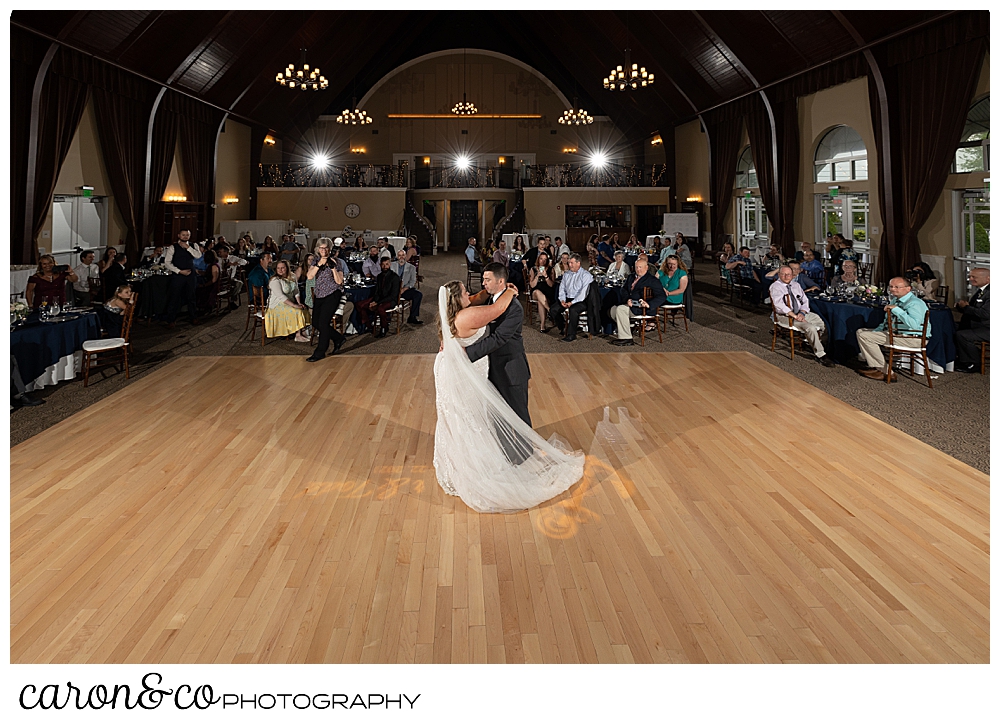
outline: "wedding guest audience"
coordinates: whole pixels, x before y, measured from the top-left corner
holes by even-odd
[[[123,331],[123,314],[133,302],[133,292],[131,286],[126,283],[116,288],[111,298],[98,309],[98,319],[107,338],[121,338]]]
[[[611,316],[616,322],[616,338],[611,343],[618,346],[626,346],[634,344],[632,339],[631,322],[632,318],[637,316],[656,315],[656,311],[667,299],[664,288],[655,275],[649,273],[649,265],[646,257],[640,257],[635,263],[635,270],[626,283],[627,297],[623,303],[611,308]],[[645,290],[649,290],[649,299],[643,299]]]
[[[630,276],[632,270],[624,260],[624,251],[619,250],[614,253],[614,261],[608,267],[606,276],[610,279],[619,279],[623,280]]]
[[[656,274],[666,294],[666,303],[673,304],[684,304],[684,294],[689,284],[689,280],[686,265],[678,256],[673,255],[666,258]]]
[[[835,362],[826,354],[820,338],[825,331],[825,323],[819,315],[810,311],[809,298],[795,278],[794,272],[790,265],[784,265],[779,268],[778,280],[770,286],[769,293],[774,309],[772,319],[776,319],[780,325],[788,327],[788,316],[793,318],[792,327],[804,334],[820,363],[827,367],[835,367]]]
[[[751,288],[751,296],[754,304],[760,304],[762,299],[763,291],[763,284],[754,268],[749,247],[744,246],[740,248],[740,253],[732,256],[724,267],[731,272],[734,271],[740,275],[742,281]]]
[[[194,260],[202,255],[197,245],[190,242],[191,233],[190,229],[183,229],[178,232],[176,241],[166,249],[164,265],[172,274],[169,278],[167,313],[164,320],[170,329],[176,325],[176,319],[181,307],[186,304],[193,324],[199,324],[196,300],[197,277],[194,268]]]
[[[381,266],[380,262],[382,258],[389,258],[388,256],[384,257],[380,256],[380,251],[378,246],[371,246],[369,249],[369,255],[364,261],[362,267],[362,273],[366,278],[371,279],[375,278],[381,273]]]
[[[839,274],[841,270],[840,263],[840,257],[843,249],[840,234],[830,234],[827,238],[827,244],[826,249],[834,275]],[[805,260],[805,250],[803,250],[803,263]],[[814,258],[819,258],[819,255],[814,254]]]
[[[647,251],[654,254],[658,255],[662,247],[662,242],[661,237],[657,235],[653,237],[652,241],[647,241]]]
[[[499,263],[507,266],[510,256],[506,249],[506,242],[500,239],[497,250],[493,253],[491,261],[495,263]]]
[[[521,262],[524,278],[527,279],[530,275],[530,271],[534,266],[537,260],[539,253],[545,252],[544,237],[540,235],[536,237],[535,244],[525,251],[521,258]]]
[[[298,262],[301,249],[299,245],[295,240],[294,235],[284,235],[280,253],[280,259],[292,264]]]
[[[623,248],[619,240],[619,236],[617,231],[610,236],[609,242],[613,250],[618,250]]]
[[[597,248],[598,252],[598,265],[603,268],[607,268],[613,261],[613,255],[615,250],[607,234],[601,236],[601,240]]]
[[[558,291],[558,305],[553,305],[549,312],[549,318],[564,336],[561,341],[570,342],[576,340],[576,332],[579,327],[579,318],[586,308],[586,301],[590,285],[593,281],[593,277],[587,270],[582,268],[582,257],[578,254],[571,254],[568,264],[569,268],[562,276]],[[564,311],[568,311],[568,325],[563,319]]]
[[[989,297],[990,269],[978,267],[969,271],[969,282],[978,289],[968,301],[960,300],[956,303],[956,309],[961,315],[959,327],[955,337],[957,352],[956,369],[963,372],[980,372],[981,355],[977,343],[989,342],[989,326],[990,322],[989,311]]]
[[[477,241],[475,237],[470,237],[468,240],[468,246],[466,247],[465,254],[467,260],[467,264],[470,270],[474,272],[482,272],[482,264],[477,251]]]
[[[312,324],[318,335],[317,348],[306,361],[315,362],[325,358],[332,337],[334,343],[333,355],[338,353],[346,338],[333,327],[333,320],[339,308],[344,290],[343,286],[345,277],[343,269],[337,262],[344,262],[331,257],[331,242],[326,236],[318,240],[315,250],[315,259],[307,273],[307,283],[313,282],[312,295],[313,303]]]
[[[559,259],[553,266],[554,277],[558,283],[564,274],[570,270],[570,261],[571,253],[562,253]]]
[[[228,310],[235,309],[238,305],[240,295],[242,291],[242,281],[237,278],[237,273],[240,267],[246,266],[249,263],[244,259],[231,253],[229,247],[224,244],[217,244],[215,251],[217,256],[221,273],[227,275],[233,282],[230,289],[228,300]]]
[[[917,295],[925,298],[934,299],[937,290],[939,286],[939,281],[930,266],[924,262],[918,262],[908,273],[904,275],[911,283],[914,291]],[[843,262],[845,266],[847,262]]]
[[[858,262],[858,254],[853,248],[854,240],[838,234],[833,235],[837,239],[840,248],[837,263],[833,265],[833,271],[834,275],[841,273],[843,263],[848,260]]]
[[[572,253],[569,245],[564,242],[561,237],[555,236],[555,250],[552,258],[556,258],[561,257],[564,253],[568,255]]]
[[[803,255],[803,260],[801,264],[802,271],[811,278],[816,285],[821,287],[825,287],[826,272],[821,261],[816,259],[813,252],[806,250]]]
[[[83,307],[89,307],[91,303],[89,280],[93,278],[100,279],[100,270],[98,265],[94,262],[95,254],[93,250],[85,250],[80,255],[80,264],[73,270],[78,278],[72,284],[75,305]]]
[[[842,264],[842,269],[841,274],[837,275],[832,278],[829,286],[835,289],[843,285],[847,287],[856,287],[862,283],[858,273],[857,263],[852,260],[844,260]]]
[[[378,238],[377,245],[379,252],[379,260],[386,258],[390,259],[390,262],[396,258],[396,251],[393,245],[388,242],[388,238],[383,236]]]
[[[800,262],[795,261],[791,261],[787,264],[792,270],[793,278],[805,292],[821,291],[820,287],[807,275],[802,271]]]
[[[165,258],[165,250],[163,246],[155,246],[150,254],[141,261],[141,266],[146,267],[150,267],[164,264]]]
[[[634,255],[638,255],[643,249],[636,238],[635,234],[631,234],[629,239],[626,243],[623,251],[627,254]]]
[[[899,333],[917,335],[921,333],[927,306],[925,302],[912,293],[912,289],[908,281],[901,277],[895,277],[889,281],[888,291],[895,301],[884,307],[887,316],[877,328],[871,329],[862,328],[856,331],[858,345],[865,360],[866,368],[859,370],[860,374],[871,379],[885,379],[886,374],[890,374],[890,381],[896,381],[895,372],[888,369],[880,346],[888,342],[887,322],[889,314],[894,318],[894,327]],[[896,336],[893,343],[903,346],[920,347],[920,336]],[[931,335],[931,326],[928,320],[927,335]]]
[[[520,235],[516,235],[512,243],[511,250],[510,249],[511,254],[518,253],[523,254],[527,251],[523,237]]]
[[[795,254],[795,260],[801,262],[804,258],[804,252],[808,250],[809,251],[814,251],[811,243],[807,241],[800,242],[800,249]]]
[[[262,253],[266,253],[271,254],[272,260],[279,258],[280,251],[277,244],[271,235],[266,235],[263,242]]]
[[[683,264],[685,270],[691,270],[693,263],[693,257],[689,246],[688,246],[682,233],[679,232],[675,234],[675,239],[674,243],[675,253]]]
[[[419,261],[420,252],[417,243],[416,238],[412,236],[409,236],[404,243],[404,247],[405,257],[407,262],[416,265]]]
[[[117,254],[117,249],[111,246],[107,246],[101,260],[97,263],[102,274],[105,271]]]
[[[401,281],[399,276],[391,271],[389,259],[380,259],[381,270],[376,280],[376,284],[371,298],[358,302],[357,306],[359,310],[362,331],[367,330],[370,325],[370,318],[373,313],[378,316],[380,327],[377,337],[385,337],[388,333],[390,317],[389,310],[397,304],[401,288]]]
[[[597,234],[592,234],[586,245],[586,252],[588,256],[588,267],[591,268],[598,266],[598,260],[599,256],[597,239],[599,238]]]
[[[301,331],[310,323],[309,311],[301,301],[297,284],[291,274],[289,262],[282,259],[276,263],[274,276],[268,281],[269,296],[264,318],[265,329],[268,337],[284,337],[294,334],[294,341],[308,343],[311,339]]]
[[[76,272],[67,266],[57,266],[55,257],[49,254],[45,254],[40,257],[36,272],[28,278],[25,293],[25,299],[28,306],[33,309],[38,309],[42,302],[50,303],[55,302],[64,307],[66,303],[66,280],[76,283],[79,279]]]
[[[397,252],[396,261],[391,263],[391,270],[401,278],[401,298],[411,302],[411,311],[406,323],[418,325],[423,324],[419,317],[419,312],[422,299],[422,293],[416,289],[417,273],[416,268],[406,261],[406,254],[403,248]]]
[[[780,248],[775,244],[770,244],[768,250],[764,256],[764,261],[765,265],[772,264],[776,262],[779,263],[783,260]]]
[[[127,258],[125,254],[116,254],[101,275],[101,286],[105,300],[109,299],[120,285],[127,283],[127,279],[126,268]]]
[[[728,263],[737,252],[733,244],[727,241],[723,244],[722,249],[717,255],[717,261],[724,263]]]
[[[531,296],[537,307],[540,326],[540,332],[544,333],[546,329],[546,320],[550,309],[555,301],[557,284],[553,268],[549,262],[549,257],[544,251],[537,255],[535,263],[529,271],[528,280],[528,286]]]

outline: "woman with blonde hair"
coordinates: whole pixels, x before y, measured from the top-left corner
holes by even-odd
[[[270,294],[264,320],[268,337],[280,337],[295,333],[295,342],[309,342],[310,338],[302,334],[302,330],[310,323],[309,310],[301,303],[297,284],[290,272],[290,264],[284,260],[278,260],[275,269],[275,275],[269,280],[268,285]]]
[[[57,301],[61,307],[66,305],[66,281],[76,282],[80,279],[70,266],[62,267],[57,267],[55,257],[50,254],[40,256],[36,273],[28,278],[25,293],[25,299],[29,307],[37,309],[43,301]]]

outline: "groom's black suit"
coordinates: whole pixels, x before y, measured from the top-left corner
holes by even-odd
[[[530,426],[531,422],[528,407],[528,382],[531,376],[523,345],[522,330],[524,311],[517,298],[514,296],[505,312],[489,324],[489,335],[466,348],[469,359],[474,362],[485,356],[489,356],[489,371],[488,378],[517,415]],[[491,296],[489,304],[493,303]]]

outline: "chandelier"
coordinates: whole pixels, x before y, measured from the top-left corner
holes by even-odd
[[[374,121],[365,111],[357,108],[356,97],[352,98],[351,110],[345,109],[335,118],[338,123],[350,125],[363,125],[370,124]]]
[[[461,116],[470,116],[478,113],[478,108],[472,103],[467,101],[466,92],[466,49],[463,48],[463,100],[457,103],[452,107],[451,112],[456,115]]]
[[[606,90],[615,91],[623,91],[630,89],[635,90],[654,84],[654,74],[647,72],[646,68],[631,62],[631,51],[629,47],[629,28],[628,11],[626,11],[626,38],[625,61],[624,67],[620,64],[610,71],[609,75],[603,79],[603,85]]]
[[[569,125],[587,125],[593,123],[594,119],[589,113],[582,109],[575,108],[577,105],[577,98],[574,98],[574,108],[567,109],[563,113],[557,120],[558,124]]]
[[[321,75],[320,68],[311,68],[306,62],[306,50],[304,47],[301,51],[301,69],[297,69],[291,62],[283,73],[279,72],[276,76],[276,82],[283,86],[291,88],[299,88],[304,91],[311,90],[317,91],[326,89],[329,84],[327,79]]]

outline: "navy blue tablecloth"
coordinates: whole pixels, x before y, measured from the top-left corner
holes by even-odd
[[[876,328],[885,319],[885,312],[882,306],[869,307],[862,305],[843,302],[836,302],[810,297],[810,309],[824,319],[829,335],[829,353],[838,361],[842,363],[856,358],[860,351],[857,344],[856,333],[859,328]],[[931,336],[928,340],[928,358],[942,367],[954,361],[956,357],[954,338],[956,328],[951,309],[930,309]]]
[[[353,308],[349,320],[350,322],[359,333],[361,332],[361,325],[360,314],[357,306],[360,301],[371,298],[375,285],[363,287],[348,287],[344,289],[347,296],[347,300],[353,303]]]
[[[64,357],[82,349],[84,342],[91,339],[98,339],[100,335],[97,315],[93,313],[86,313],[76,319],[55,323],[46,323],[31,321],[11,333],[11,354],[17,359],[18,367],[24,383],[28,384],[43,374],[48,367]]]
[[[133,290],[138,296],[138,306],[135,313],[141,318],[147,318],[166,314],[169,298],[169,288],[171,275],[154,275],[141,280],[129,282]]]

